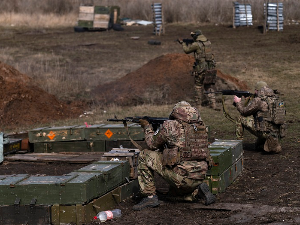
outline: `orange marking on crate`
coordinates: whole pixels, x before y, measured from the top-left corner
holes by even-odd
[[[53,140],[56,135],[55,134],[53,131],[50,131],[48,135],[47,135],[51,141],[52,140]]]
[[[110,137],[114,134],[108,129],[105,133],[105,134],[108,138],[112,138]]]

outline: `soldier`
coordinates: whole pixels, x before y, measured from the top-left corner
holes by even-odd
[[[211,193],[207,184],[203,182],[208,168],[212,166],[213,162],[208,149],[208,139],[206,126],[202,120],[197,109],[193,107],[187,102],[181,101],[175,105],[169,117],[158,131],[154,132],[152,125],[145,120],[140,119],[140,123],[144,130],[145,134],[145,140],[150,150],[145,149],[139,153],[138,178],[142,194],[146,196],[142,201],[133,207],[134,210],[141,210],[148,207],[154,207],[159,205],[159,201],[156,193],[156,189],[154,181],[154,172],[156,172],[164,178],[170,185],[170,191],[177,196],[177,200],[196,201],[201,199],[205,200],[205,204],[208,205],[215,202],[215,196]]]
[[[206,92],[210,92],[207,96],[209,105],[211,108],[216,109],[216,101],[214,91],[214,85],[216,81],[216,70],[214,70],[216,65],[214,60],[214,56],[211,49],[211,42],[204,36],[200,30],[196,30],[195,32],[191,32],[191,35],[194,41],[190,44],[188,44],[184,41],[178,38],[178,42],[182,45],[183,49],[186,54],[194,53],[195,63],[194,63],[192,75],[194,75],[195,89],[195,102],[197,106],[203,105],[207,105],[207,101],[205,101],[206,96],[204,96],[203,91],[203,87]]]
[[[241,98],[234,96],[234,102],[238,111],[241,113],[236,125],[236,134],[237,138],[242,140],[243,138],[244,129],[248,130],[250,133],[254,134],[257,138],[255,145],[256,149],[263,148],[264,151],[268,152],[279,153],[282,149],[280,143],[280,138],[284,137],[286,128],[285,121],[285,110],[284,103],[278,100],[278,96],[274,92],[273,90],[268,87],[267,83],[263,81],[259,81],[255,86],[255,95],[244,107],[241,102]]]

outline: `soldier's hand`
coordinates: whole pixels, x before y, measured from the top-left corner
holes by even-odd
[[[183,43],[183,40],[181,39],[177,39],[177,42],[181,44]]]
[[[148,124],[149,126],[149,122],[147,120],[141,119],[140,118],[139,122],[142,128],[145,128]]]
[[[236,103],[241,102],[241,98],[240,98],[236,96],[235,95],[233,101],[234,99],[234,103]]]
[[[213,167],[214,163],[214,162],[213,158],[209,155],[206,160],[208,164],[208,167],[209,169]]]

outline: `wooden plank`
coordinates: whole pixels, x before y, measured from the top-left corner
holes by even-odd
[[[107,21],[108,22],[110,18],[110,15],[108,14],[95,14],[94,18],[94,22],[99,21],[106,22]]]
[[[92,13],[80,13],[78,17],[78,20],[89,21],[93,21],[94,17],[94,14]]]
[[[94,6],[80,6],[79,8],[79,12],[82,13],[94,13]]]
[[[103,154],[99,152],[99,154],[68,154],[48,153],[32,153],[19,155],[19,154],[14,155],[6,157],[5,158],[6,160],[11,161],[32,161],[51,162],[55,162],[53,161],[60,162],[83,163],[94,162],[92,161],[100,160]]]

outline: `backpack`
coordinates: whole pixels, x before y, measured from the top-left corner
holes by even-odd
[[[278,96],[273,96],[275,97],[267,97],[266,101],[268,105],[269,113],[271,120],[271,122],[277,125],[281,125],[285,123],[286,109],[284,101],[280,100]]]
[[[213,56],[212,52],[211,43],[209,40],[204,41],[200,41],[199,39],[198,44],[199,46],[202,51],[202,53],[200,55],[201,58],[205,58],[206,61],[213,61]]]
[[[274,95],[276,96],[268,97],[267,97],[266,101],[268,105],[269,112],[270,118],[270,122],[274,124],[279,128],[279,136],[282,138],[286,136],[287,129],[287,125],[285,122],[286,113],[286,109],[284,101],[280,100],[278,96]]]

